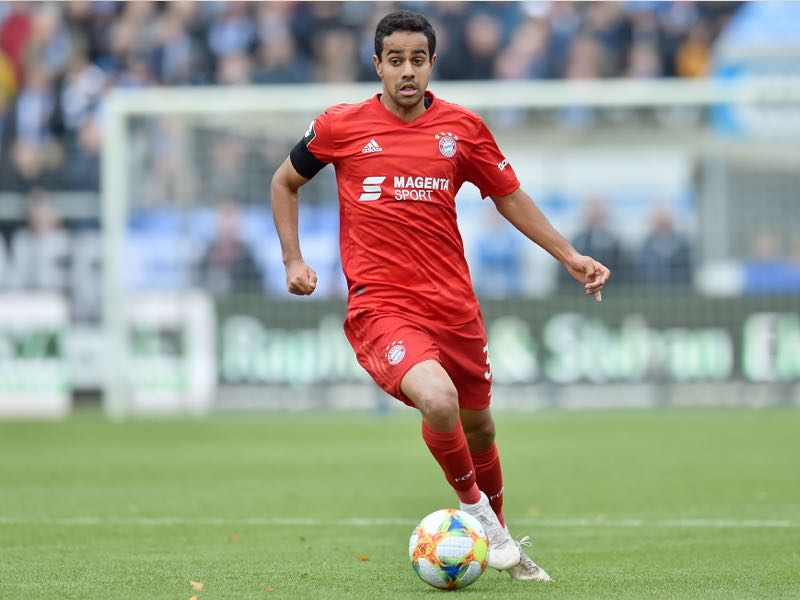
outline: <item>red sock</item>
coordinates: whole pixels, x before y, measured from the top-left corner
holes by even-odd
[[[501,465],[496,445],[492,444],[491,448],[470,453],[476,474],[476,481],[479,488],[489,497],[490,503],[501,524],[505,526],[505,523],[502,511],[503,501],[503,487]]]
[[[461,502],[469,504],[474,504],[480,501],[480,491],[476,483],[475,471],[469,451],[467,442],[460,420],[452,431],[446,432],[435,431],[422,421],[422,436],[430,451],[443,470],[448,483],[453,487]]]

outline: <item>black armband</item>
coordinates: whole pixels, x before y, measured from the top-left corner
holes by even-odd
[[[311,179],[327,164],[317,159],[313,154],[306,146],[305,140],[300,140],[290,152],[290,160],[293,166],[298,173],[307,179]]]

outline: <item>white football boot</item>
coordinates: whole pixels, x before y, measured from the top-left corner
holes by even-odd
[[[487,496],[482,491],[480,503],[469,505],[461,503],[461,509],[475,517],[482,525],[490,543],[488,559],[488,566],[500,570],[507,570],[520,563],[521,555],[520,547],[509,534],[508,530],[503,527],[491,507]]]
[[[519,580],[553,581],[551,577],[529,557],[525,553],[522,549],[522,546],[531,547],[532,545],[529,540],[529,536],[525,536],[518,541],[515,541],[515,545],[519,548],[521,557],[519,563],[507,570],[508,574],[514,579]],[[504,529],[508,534],[508,528]]]

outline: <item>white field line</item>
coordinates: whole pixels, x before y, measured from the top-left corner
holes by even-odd
[[[404,526],[413,527],[418,521],[405,518],[352,518],[338,519],[261,517],[243,518],[174,517],[98,516],[66,517],[26,517],[0,516],[0,525],[46,525],[72,527],[77,526],[101,526],[105,525],[157,527],[162,526],[216,526],[233,527],[256,526],[296,526],[300,527],[321,526],[357,526],[361,527]],[[800,527],[800,522],[791,520],[731,519],[597,519],[588,518],[555,519],[524,518],[508,520],[513,524],[535,527],[570,528],[586,527],[633,528],[790,528]]]

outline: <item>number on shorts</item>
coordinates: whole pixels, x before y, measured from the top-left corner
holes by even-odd
[[[486,356],[486,361],[487,369],[484,374],[484,376],[487,380],[491,380],[492,375],[491,371],[491,367],[490,358],[488,352],[488,344],[483,347],[483,352]]]

